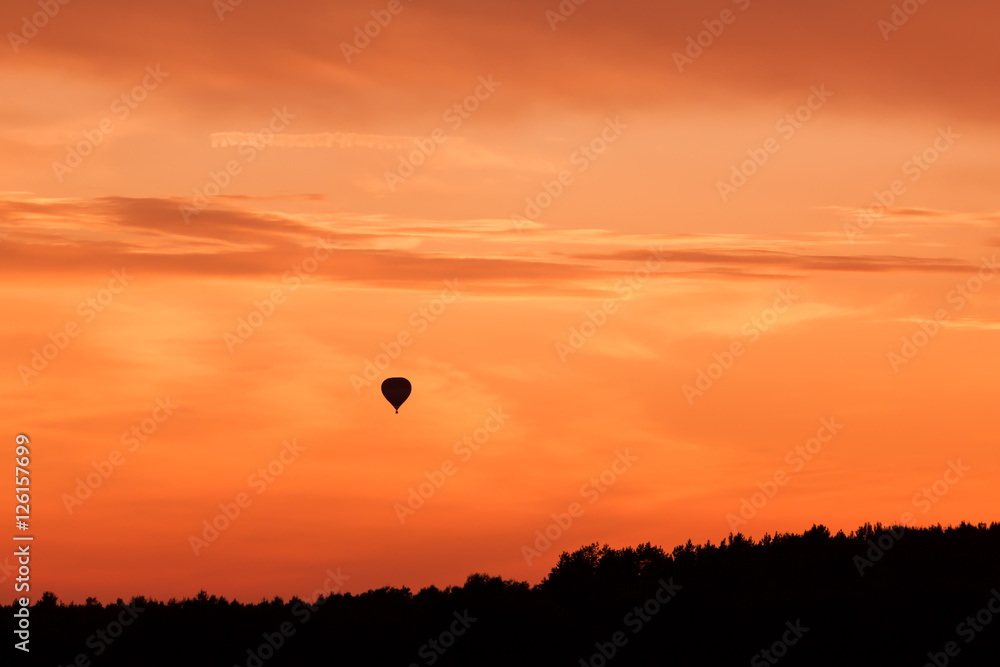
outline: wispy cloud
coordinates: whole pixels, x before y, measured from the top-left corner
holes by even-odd
[[[417,136],[388,136],[373,134],[363,134],[348,132],[329,132],[306,134],[292,134],[282,133],[266,135],[259,133],[233,132],[217,132],[210,135],[212,148],[236,146],[260,146],[298,148],[341,148],[400,149],[411,146]]]
[[[623,267],[647,259],[651,247],[670,253],[666,268],[656,279],[731,280],[737,278],[784,280],[825,272],[946,274],[967,272],[974,264],[960,257],[925,257],[894,253],[838,254],[821,238],[775,239],[750,235],[632,235],[603,230],[558,229],[539,226],[527,236],[516,232],[507,220],[434,220],[340,213],[295,213],[239,207],[259,200],[232,198],[233,207],[206,210],[195,225],[182,225],[175,199],[106,197],[87,200],[10,197],[0,200],[0,231],[11,235],[0,250],[4,260],[0,271],[11,273],[39,272],[52,273],[126,265],[161,274],[255,277],[279,275],[319,238],[338,242],[334,261],[325,262],[315,279],[418,289],[453,276],[463,276],[485,293],[525,293],[575,295],[599,294]]]

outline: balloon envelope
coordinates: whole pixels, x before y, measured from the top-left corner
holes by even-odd
[[[411,384],[406,378],[388,378],[382,382],[381,389],[384,397],[391,403],[398,414],[398,409],[408,397],[411,392]]]

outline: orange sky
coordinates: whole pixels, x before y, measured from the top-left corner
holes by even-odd
[[[888,2],[585,2],[563,17],[556,1],[354,3],[68,2],[48,17],[35,1],[14,0],[0,9],[0,257],[4,310],[0,409],[10,444],[18,432],[32,437],[34,587],[68,599],[193,595],[201,588],[230,597],[310,596],[333,569],[350,577],[344,589],[458,584],[477,570],[537,583],[563,552],[597,540],[618,546],[722,539],[734,524],[747,535],[895,521],[910,511],[918,524],[996,520],[1000,471],[996,444],[1000,223],[996,199],[998,6],[969,0],[927,3],[904,22]],[[409,377],[414,391],[397,416],[378,392],[382,378]],[[240,501],[240,515],[210,541],[202,524]],[[422,507],[401,510],[424,482]],[[535,532],[557,536],[547,550]]]

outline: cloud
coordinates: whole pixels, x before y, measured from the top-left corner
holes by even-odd
[[[266,145],[272,147],[311,148],[342,148],[397,149],[411,147],[417,136],[386,136],[374,134],[362,134],[350,132],[329,132],[306,134],[292,134],[282,133],[266,135],[259,133],[231,132],[217,132],[210,135],[212,148],[248,145],[258,147]]]
[[[665,254],[666,268],[653,273],[657,279],[731,280],[736,279],[788,280],[825,272],[883,273],[887,272],[964,273],[975,265],[961,258],[908,256],[903,254],[829,254],[825,240],[774,240],[746,235],[626,235],[603,230],[566,230],[538,227],[535,234],[520,234],[502,220],[435,221],[340,213],[291,213],[250,209],[260,199],[230,199],[234,207],[207,209],[185,225],[175,199],[107,197],[86,200],[9,197],[0,200],[0,232],[9,235],[0,246],[0,272],[10,275],[100,272],[123,265],[145,274],[275,279],[294,269],[321,243],[335,248],[315,273],[315,279],[397,289],[423,289],[457,277],[468,282],[475,293],[587,297],[605,295],[614,281],[649,260],[654,249]]]
[[[543,14],[559,4],[519,0],[460,4],[452,0],[428,0],[405,8],[352,62],[347,62],[339,45],[353,41],[355,28],[372,19],[357,6],[308,1],[287,5],[242,3],[221,22],[210,3],[154,1],[126,8],[111,0],[93,0],[85,11],[68,8],[25,48],[32,60],[8,58],[0,66],[58,70],[74,63],[77,77],[106,81],[124,75],[124,63],[162,63],[176,72],[172,102],[188,112],[271,104],[277,90],[287,103],[349,119],[354,104],[367,99],[366,116],[391,118],[404,108],[413,114],[439,113],[440,100],[458,95],[480,74],[501,73],[512,82],[496,112],[509,118],[521,116],[542,105],[593,109],[682,106],[704,95],[786,95],[825,82],[835,90],[852,91],[841,103],[886,114],[933,109],[990,119],[1000,100],[1000,90],[985,84],[994,73],[992,28],[1000,19],[1000,6],[968,0],[926,4],[887,43],[877,24],[891,17],[892,6],[858,0],[804,5],[794,0],[750,3],[744,12],[733,5],[737,18],[682,75],[672,60],[729,2],[714,8],[678,0],[659,3],[631,2],[582,6],[554,32]],[[17,26],[24,9],[10,4],[0,16],[5,25]]]
[[[680,250],[671,252],[667,263],[709,265],[717,264],[765,268],[772,267],[803,272],[822,271],[879,272],[892,271],[943,272],[960,272],[974,265],[961,260],[945,258],[929,258],[898,256],[857,256],[819,255],[731,248],[727,250],[702,251],[696,250]],[[649,255],[640,250],[626,250],[612,253],[572,255],[577,259],[596,259],[641,261]]]

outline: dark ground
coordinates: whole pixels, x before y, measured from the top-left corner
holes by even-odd
[[[242,604],[201,593],[197,598],[163,603],[137,598],[112,604],[61,605],[51,593],[31,608],[31,659],[13,649],[17,664],[60,665],[218,666],[413,665],[523,666],[636,665],[915,665],[1000,666],[1000,523],[941,528],[908,529],[866,525],[851,535],[831,535],[820,525],[801,535],[778,535],[753,544],[738,535],[717,546],[688,544],[669,553],[648,544],[617,550],[595,544],[563,556],[543,582],[536,586],[481,574],[470,575],[464,586],[420,590],[384,588],[359,594],[332,594],[311,605],[298,599]],[[11,625],[13,608],[7,605],[2,616]]]

